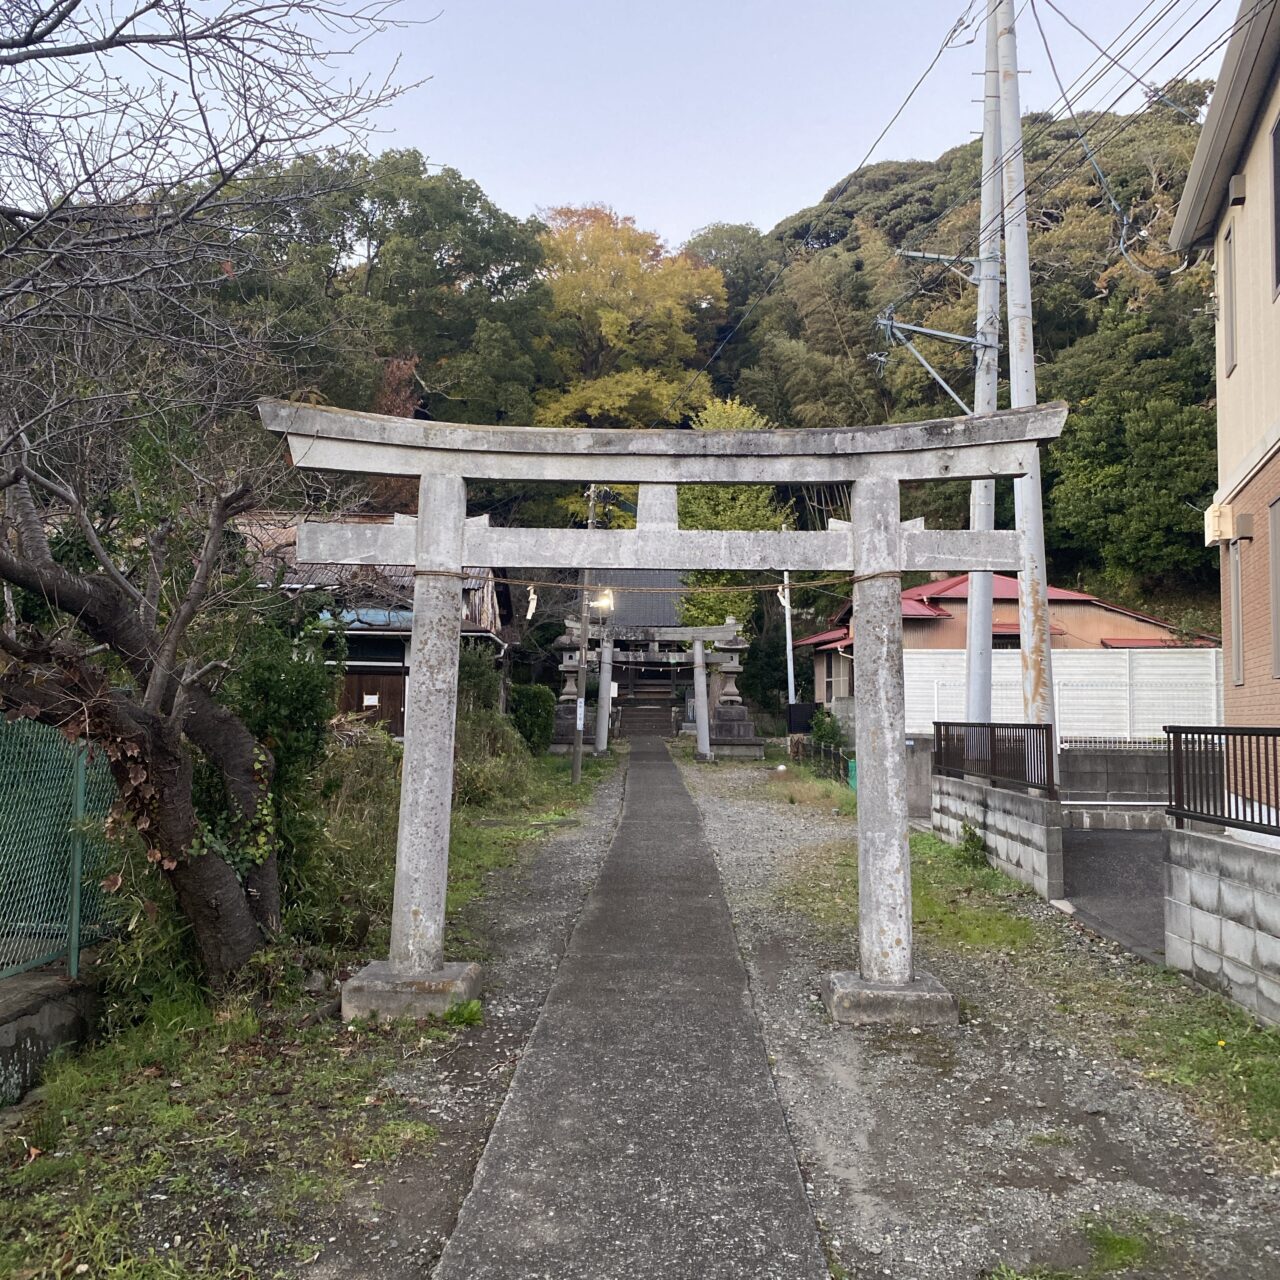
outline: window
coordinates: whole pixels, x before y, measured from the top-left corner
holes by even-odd
[[[1229,571],[1229,611],[1231,651],[1230,655],[1233,684],[1239,686],[1244,684],[1244,672],[1242,627],[1240,542],[1230,542],[1228,553]]]
[[[1229,377],[1237,364],[1236,341],[1236,299],[1234,227],[1228,227],[1223,239],[1222,260],[1220,266],[1219,299],[1221,310],[1221,330],[1224,359],[1225,374]]]
[[[1280,678],[1280,498],[1269,507],[1268,544],[1272,671],[1273,678]]]
[[[825,667],[824,680],[825,692],[824,703],[829,706],[833,700],[834,692],[833,670],[834,662],[834,654],[829,650],[825,655]]]
[[[1273,240],[1273,286],[1276,292],[1280,294],[1280,120],[1278,120],[1271,133],[1272,182],[1271,187],[1271,213]]]

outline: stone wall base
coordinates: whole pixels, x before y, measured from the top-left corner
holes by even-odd
[[[935,832],[958,844],[963,838],[966,825],[980,833],[992,864],[1028,886],[1047,901],[1065,897],[1062,852],[1062,807],[1058,801],[999,788],[969,779],[933,775],[931,824]]]
[[[1264,1022],[1280,1025],[1280,850],[1250,844],[1241,839],[1186,830],[1170,830],[1165,875],[1165,958],[1168,966],[1221,993]]]
[[[0,980],[0,1106],[15,1102],[38,1082],[42,1066],[56,1050],[88,1041],[96,1025],[100,1010],[100,996],[94,984],[69,979],[63,975],[41,970]]]

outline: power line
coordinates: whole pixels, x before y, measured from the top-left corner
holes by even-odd
[[[1119,59],[1114,57],[1104,49],[1082,28],[1076,23],[1052,0],[1046,0],[1047,4],[1074,30],[1111,62],[1155,98],[1178,111],[1189,119],[1198,119],[1179,104],[1166,97],[1160,89],[1128,69]],[[1035,0],[1032,0],[1032,8],[1035,9]],[[1038,27],[1040,23],[1037,13],[1036,18]],[[1058,80],[1060,90],[1062,81]],[[1041,32],[1043,38],[1043,28]]]
[[[1171,83],[1188,75],[1210,57],[1265,6],[1274,4],[1276,0],[1257,0],[1253,7],[1200,50],[1194,57],[1165,82]],[[966,240],[959,250],[930,280],[922,282],[893,302],[894,307],[935,287],[962,258],[978,238],[981,229]],[[1136,124],[1154,104],[1149,101],[1146,106],[1123,117],[1094,147],[1095,153],[1121,136]],[[1115,108],[1128,90],[1127,86],[1106,108],[1097,108],[1093,113],[1094,119],[1081,129],[1076,140],[1084,143],[1087,135],[1112,116]],[[1152,68],[1161,64],[1220,4],[1222,0],[1214,0],[1213,4],[1185,31],[1153,60]],[[1069,144],[1054,155],[1036,175],[1024,184],[1024,191],[1030,193],[1033,186],[1052,172],[1056,164],[1070,148]],[[1088,162],[1082,158],[1036,192],[1038,196],[1045,196]]]
[[[925,223],[913,229],[906,243],[921,243],[929,231],[951,213],[972,201],[978,193],[982,178],[981,174],[978,179],[967,186],[964,191]],[[1125,57],[1168,16],[1188,0],[1165,0],[1163,8],[1129,39],[1128,43],[1118,52]],[[1026,154],[1029,148],[1045,137],[1062,118],[1063,108],[1054,103],[1048,110],[1050,119],[1025,133],[1021,147],[1022,153]],[[1106,72],[1102,69],[1082,84],[1101,60],[1096,55],[1070,84],[1068,92],[1087,92],[1098,84]],[[1139,19],[1157,0],[1152,1],[1132,19],[1110,43],[1114,47],[1130,30]],[[1215,6],[1221,0],[1214,0]]]
[[[1134,260],[1129,254],[1126,239],[1131,220],[1127,212],[1120,204],[1080,127],[1074,108],[1067,97],[1040,16],[1036,0],[1031,0],[1031,9],[1053,76],[1067,104],[1071,120],[1086,155],[1104,192],[1121,222],[1119,249],[1125,259],[1133,269],[1143,274],[1152,275],[1151,271]]]
[[[896,123],[947,50],[954,47],[957,37],[973,26],[971,15],[978,0],[969,0],[964,10],[953,23],[927,66],[910,89],[902,102],[868,148],[862,159],[846,177],[834,195],[825,203],[834,205],[846,191],[849,185]],[[788,261],[784,260],[762,291],[716,347],[703,366],[698,369],[679,392],[649,426],[656,427],[658,422],[668,418],[672,410],[683,402],[697,382],[710,367],[748,319],[769,294],[795,258]],[[986,20],[985,6],[983,16],[973,29],[975,35]]]
[[[933,278],[918,282],[915,287],[900,295],[892,304],[895,308],[906,301],[932,289],[964,255],[967,249],[979,240],[986,228],[980,227]],[[1025,188],[1029,192],[1032,185],[1048,174],[1070,149],[1070,144],[1066,144],[1055,153],[1035,176],[1027,181]],[[1181,0],[1169,0],[1164,9],[1143,28],[1129,43],[1130,48],[1158,25]],[[1021,151],[1025,154],[1028,143],[1035,143],[1063,118],[1061,108],[1050,120],[1028,138],[1024,138]],[[1094,119],[1081,133],[1086,134],[1100,122],[1106,109],[1100,107],[1094,109]],[[934,220],[936,221],[972,198],[972,193],[967,193],[965,197],[955,201]],[[1083,91],[1096,85],[1102,74],[1092,78]],[[1062,174],[1060,181],[1080,167],[1079,163]],[[1003,201],[997,217],[1002,218],[1008,203]],[[1120,99],[1115,99],[1108,107],[1114,107]],[[1091,66],[1100,60],[1095,58]],[[1221,0],[1214,0],[1215,6]]]

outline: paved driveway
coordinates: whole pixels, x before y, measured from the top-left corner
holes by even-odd
[[[1165,831],[1085,831],[1063,830],[1064,879],[1067,896],[1085,923],[1149,959],[1162,962],[1164,950],[1163,918]]]

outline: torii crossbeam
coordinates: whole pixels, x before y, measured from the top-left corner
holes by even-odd
[[[645,567],[687,570],[847,570],[853,574],[855,727],[859,766],[859,973],[831,973],[823,986],[828,1008],[839,1021],[955,1021],[955,1002],[936,982],[914,970],[907,810],[900,576],[903,571],[1016,571],[1020,565],[1021,531],[938,531],[901,523],[899,493],[901,481],[1014,477],[1026,474],[1041,442],[1059,436],[1068,410],[1060,403],[979,416],[867,428],[717,432],[492,427],[434,423],[275,401],[259,405],[264,425],[285,437],[294,466],[342,472],[420,477],[417,522],[380,526],[304,524],[298,534],[299,561],[413,565],[415,573],[412,661],[406,694],[404,759],[390,958],[370,965],[343,987],[343,1016],[426,1014],[473,995],[481,979],[476,965],[445,965],[443,949],[463,566],[609,569]],[[492,528],[465,521],[467,479],[640,483],[650,517],[630,531]],[[677,528],[674,486],[699,483],[852,484],[851,522],[822,531],[704,532]],[[1039,618],[1035,634],[1022,637],[1026,653],[1048,643],[1048,618]]]

